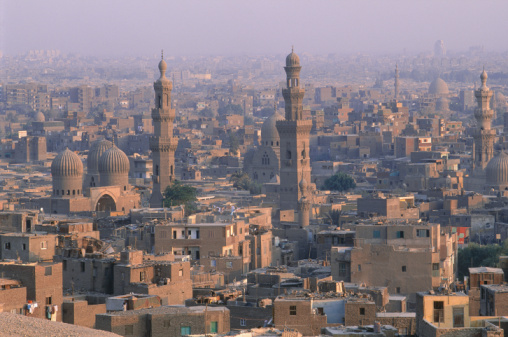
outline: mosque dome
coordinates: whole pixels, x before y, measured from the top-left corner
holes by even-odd
[[[56,156],[52,163],[51,167],[51,171],[53,178],[57,177],[78,176],[82,176],[83,172],[83,165],[81,160],[79,156],[67,148],[67,149],[62,152]]]
[[[287,67],[300,66],[300,60],[298,55],[292,50],[292,51],[286,58],[286,65]]]
[[[100,173],[128,173],[130,166],[129,160],[126,154],[115,145],[112,145],[109,149],[105,151],[99,159],[98,168]]]
[[[486,167],[486,171],[487,183],[489,185],[503,185],[508,183],[508,155],[502,150],[498,155],[491,159]]]
[[[79,156],[68,149],[67,149],[56,156],[52,163],[51,168],[53,187],[53,195],[58,197],[62,196],[72,197],[79,196],[83,181],[82,179],[83,173],[83,165]]]
[[[261,137],[262,145],[277,146],[279,141],[280,141],[280,137],[276,127],[276,122],[279,120],[284,120],[284,117],[276,111],[270,117],[265,120],[261,128]]]
[[[88,173],[94,173],[98,172],[98,165],[99,159],[105,151],[112,147],[112,143],[109,141],[104,139],[102,140],[98,140],[92,143],[91,147],[88,154],[87,163]]]
[[[100,186],[119,186],[126,190],[128,183],[128,175],[130,167],[130,163],[126,154],[115,145],[114,145],[105,151],[99,159],[98,166],[100,177]]]
[[[507,104],[506,98],[504,94],[498,91],[496,91],[494,95],[497,107],[498,106],[506,106]]]
[[[449,91],[448,86],[445,81],[439,77],[432,81],[429,87],[428,93],[431,95],[441,96],[442,95],[448,95]]]
[[[45,122],[46,120],[45,115],[40,111],[39,111],[35,114],[34,118],[36,122]]]

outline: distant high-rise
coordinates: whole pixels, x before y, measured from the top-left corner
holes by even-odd
[[[298,55],[292,51],[286,58],[286,66],[284,67],[287,77],[286,87],[282,91],[285,102],[285,119],[277,121],[276,125],[280,138],[280,210],[298,210],[300,199],[306,195],[311,187],[311,173],[309,153],[309,136],[312,126],[312,120],[303,120],[303,108],[302,103],[305,91],[300,85],[300,80],[299,76],[301,68]],[[304,188],[299,188],[299,181],[305,181]]]
[[[493,142],[495,135],[495,130],[491,130],[491,123],[494,113],[489,104],[493,93],[486,85],[487,78],[488,78],[487,74],[484,69],[480,76],[482,85],[478,90],[475,90],[475,95],[478,105],[474,113],[478,126],[474,135],[474,167],[476,171],[484,172],[483,171],[493,156]]]
[[[434,45],[434,57],[438,57],[439,58],[446,56],[446,48],[445,50],[444,42],[441,40],[437,40]]]
[[[398,100],[399,90],[399,75],[398,64],[396,64],[395,72],[394,89],[395,90],[394,95],[394,99],[397,100]]]
[[[150,139],[150,148],[152,152],[153,164],[153,183],[152,194],[150,200],[150,206],[157,208],[163,206],[163,192],[174,180],[174,154],[178,143],[178,139],[173,137],[173,123],[175,116],[175,111],[171,107],[171,97],[172,83],[165,75],[167,67],[166,63],[162,57],[158,67],[160,71],[160,78],[154,83],[155,97],[155,107],[152,111],[152,117],[154,130],[154,134]]]

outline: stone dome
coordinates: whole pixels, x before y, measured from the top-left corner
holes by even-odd
[[[126,154],[115,145],[112,145],[109,149],[105,151],[99,159],[98,168],[100,173],[128,173],[130,168],[129,160]]]
[[[428,93],[431,95],[435,95],[440,96],[449,94],[449,91],[448,86],[445,81],[439,77],[432,81],[429,87]]]
[[[280,137],[276,127],[276,122],[279,120],[284,120],[284,118],[277,110],[271,116],[264,121],[261,130],[261,137],[262,145],[274,146],[278,146],[277,142],[280,142]]]
[[[287,67],[300,66],[300,60],[298,55],[292,50],[292,51],[286,58],[286,65]]]
[[[98,140],[92,143],[88,156],[87,161],[87,165],[88,173],[97,173],[98,171],[99,159],[103,154],[107,150],[112,147],[112,143],[109,141],[104,139],[102,140]]]
[[[79,156],[67,148],[67,149],[62,152],[56,156],[52,163],[51,167],[51,171],[53,178],[58,177],[69,177],[82,176],[83,172],[83,165],[81,160]]]
[[[35,114],[34,118],[36,122],[45,122],[46,120],[45,115],[40,111],[39,111]]]
[[[502,150],[498,155],[491,159],[486,167],[486,171],[487,183],[489,185],[501,185],[508,184],[508,155]]]
[[[75,197],[81,194],[80,190],[82,189],[83,164],[79,156],[68,149],[67,149],[56,156],[52,163],[51,168],[53,187],[53,195],[56,197]]]
[[[118,186],[123,187],[123,191],[127,189],[128,181],[128,176],[130,165],[127,155],[115,145],[114,145],[102,154],[99,160],[98,167],[100,175],[100,186]]]

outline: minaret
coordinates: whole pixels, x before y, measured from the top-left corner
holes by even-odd
[[[283,89],[282,92],[285,102],[285,119],[281,121],[277,121],[276,125],[280,138],[280,210],[297,210],[299,205],[299,201],[306,193],[308,194],[311,187],[311,171],[309,157],[309,136],[312,126],[312,120],[303,120],[303,108],[302,103],[304,95],[304,89],[300,88],[300,82],[299,75],[301,68],[299,58],[293,51],[286,57],[286,67],[284,67],[287,77],[287,88]],[[299,182],[302,178],[309,183],[307,189],[302,191],[299,187]]]
[[[482,85],[478,90],[475,90],[475,98],[476,96],[478,106],[475,110],[474,115],[477,121],[478,128],[474,134],[474,166],[477,173],[481,174],[493,156],[493,142],[495,135],[495,130],[491,130],[491,123],[494,113],[489,105],[493,92],[485,85],[488,77],[484,69],[480,77]]]
[[[152,152],[153,166],[153,183],[152,194],[150,200],[150,207],[158,208],[163,206],[163,191],[170,185],[174,179],[174,154],[178,143],[178,139],[173,137],[173,122],[175,115],[175,111],[171,107],[171,98],[172,82],[165,76],[167,65],[162,56],[158,66],[160,71],[160,78],[154,83],[155,97],[155,107],[152,111],[154,134],[150,139],[150,148]]]
[[[396,64],[395,73],[394,88],[395,90],[394,95],[394,99],[397,100],[398,100],[399,90],[399,75],[398,64]]]

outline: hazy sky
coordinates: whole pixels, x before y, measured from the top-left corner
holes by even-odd
[[[58,49],[62,51],[101,56],[138,55],[154,55],[164,48],[166,54],[181,55],[238,54],[272,54],[285,53],[295,44],[295,51],[316,54],[324,53],[387,52],[431,52],[436,40],[443,39],[447,50],[464,50],[473,45],[483,45],[489,51],[508,51],[508,1],[426,0],[405,1],[382,0],[361,1],[323,0],[292,1],[282,0],[177,0],[81,0],[0,0],[0,50],[5,54],[11,55],[33,49]]]

